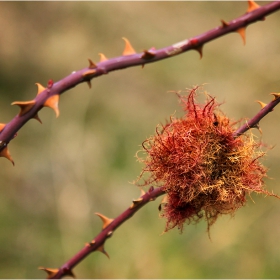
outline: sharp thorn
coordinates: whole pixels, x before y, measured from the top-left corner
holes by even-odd
[[[38,115],[38,113],[37,113],[32,117],[41,123],[42,125],[42,122]]]
[[[104,244],[97,248],[97,251],[99,251],[104,254],[110,259],[109,255],[108,254],[105,250],[104,248]]]
[[[19,116],[21,116],[28,112],[28,111],[32,109],[36,102],[34,101],[36,100],[33,100],[29,101],[16,101],[10,104],[13,105],[18,105],[20,107],[20,111]]]
[[[89,63],[89,68],[92,69],[97,67],[97,65],[90,59],[88,59]]]
[[[114,219],[111,219],[99,213],[95,213],[96,215],[100,217],[103,223],[102,229],[104,229],[109,225],[111,224]]]
[[[238,32],[241,37],[245,46],[246,43],[246,31],[245,33],[246,29],[245,27],[241,27],[243,28],[239,28],[239,29],[235,31]]]
[[[54,110],[57,118],[59,115],[59,107],[58,109],[59,96],[60,95],[56,94],[50,97],[45,101],[44,106],[48,107]]]
[[[125,48],[123,52],[123,56],[130,55],[132,55],[136,53],[136,52],[132,46],[127,38],[123,37],[122,39],[125,41]]]
[[[272,100],[275,100],[279,98],[280,98],[280,93],[272,93],[270,94],[274,96],[274,99]]]
[[[256,102],[260,104],[261,108],[263,109],[267,104],[261,101],[257,100]]]
[[[47,272],[48,276],[48,279],[52,278],[59,270],[60,269],[54,269],[42,267],[37,268],[40,270],[46,271],[44,272]]]
[[[103,62],[108,60],[106,56],[102,53],[99,53],[100,58],[100,62]]]
[[[253,1],[252,0],[248,0],[248,6],[247,13],[251,12],[259,8],[261,6],[259,5]]]
[[[222,28],[224,28],[230,25],[229,24],[229,23],[223,20],[221,20],[222,26]]]
[[[15,164],[11,156],[7,146],[2,150],[0,152],[0,157],[4,157],[8,159],[8,160],[12,162],[13,165],[15,165]]]
[[[34,83],[36,84],[38,89],[37,94],[37,95],[44,91],[46,88],[44,87],[39,83]]]
[[[92,86],[91,84],[91,81],[89,80],[87,81],[86,81],[89,87],[90,90]]]
[[[194,50],[198,51],[199,55],[200,55],[200,59],[202,59],[203,55],[202,49],[203,47],[203,45],[199,47]]]

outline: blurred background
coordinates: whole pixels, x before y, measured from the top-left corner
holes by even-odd
[[[255,23],[247,28],[247,41],[245,47],[238,33],[229,34],[204,46],[203,59],[199,60],[199,53],[192,51],[152,64],[112,72],[92,81],[92,90],[85,83],[63,94],[60,99],[60,116],[57,120],[53,111],[46,107],[39,114],[43,124],[31,119],[8,146],[16,165],[1,157],[0,180],[0,278],[45,278],[46,274],[36,268],[40,266],[57,268],[81,249],[100,232],[102,223],[94,213],[99,212],[111,218],[116,217],[130,205],[132,200],[140,195],[139,189],[131,183],[140,173],[142,166],[136,161],[135,154],[144,140],[155,132],[156,124],[166,121],[175,111],[177,116],[183,116],[176,96],[167,91],[180,90],[207,83],[203,88],[222,103],[223,111],[233,119],[250,118],[261,108],[255,101],[260,100],[267,103],[271,100],[270,92],[280,92],[280,11],[267,17],[265,21]],[[123,37],[127,37],[137,52],[153,47],[161,48],[205,32],[220,25],[220,19],[229,21],[245,13],[247,2],[0,2],[0,122],[7,123],[19,112],[18,107],[9,105],[14,101],[32,100],[37,93],[36,82],[46,86],[49,79],[57,81],[74,71],[88,66],[88,57],[98,63],[100,51],[110,58],[121,55],[124,47]],[[206,223],[187,226],[182,234],[176,229],[162,235],[166,222],[159,218],[157,208],[160,202],[160,198],[146,206],[116,231],[111,239],[106,242],[105,247],[110,256],[110,260],[98,252],[93,253],[74,269],[78,278],[280,278],[280,249],[278,245],[280,236],[280,201],[276,198],[253,195],[244,208],[240,209],[233,218],[225,216],[219,219],[211,230],[211,241],[208,237]],[[261,121],[262,135],[255,129],[254,133],[264,142],[275,147],[267,153],[264,163],[269,169],[269,177],[266,181],[267,190],[280,194],[280,161],[279,128],[280,108],[276,107],[274,111]]]

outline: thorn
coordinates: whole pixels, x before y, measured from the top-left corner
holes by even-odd
[[[128,39],[124,37],[121,38],[125,41],[125,48],[123,52],[123,56],[135,54],[136,52],[132,46],[131,45]]]
[[[222,28],[224,28],[230,25],[229,24],[229,23],[223,20],[221,20],[222,26]]]
[[[202,51],[203,45],[199,47],[195,49],[195,50],[199,52],[200,56],[200,59],[202,59],[203,55]]]
[[[21,116],[28,112],[28,111],[32,109],[36,102],[34,101],[36,100],[33,100],[29,101],[16,101],[10,104],[13,105],[18,105],[20,107],[20,111],[19,116]]]
[[[100,62],[103,62],[108,60],[106,56],[102,53],[99,53],[100,58]]]
[[[2,150],[0,152],[0,157],[4,157],[8,159],[8,160],[12,162],[13,165],[15,165],[15,164],[10,154],[7,146]]]
[[[41,123],[42,125],[42,122],[38,115],[38,113],[37,113],[32,117]]]
[[[272,93],[270,94],[274,96],[274,99],[272,100],[275,100],[279,98],[280,98],[280,93]]]
[[[88,87],[89,85],[89,89],[91,89],[92,85],[91,86],[91,81],[89,79],[87,82],[86,80]]]
[[[3,130],[6,125],[7,124],[1,123],[0,124],[0,132]]]
[[[49,107],[55,111],[56,117],[60,116],[59,115],[59,107],[58,109],[59,96],[60,95],[56,94],[50,97],[45,101],[44,106]]]
[[[236,30],[236,33],[237,31],[240,35],[243,41],[244,45],[246,44],[246,36],[245,31],[246,29],[247,28],[243,27]]]
[[[110,259],[109,255],[108,254],[105,250],[104,248],[104,244],[102,245],[95,250],[99,251],[104,254]]]
[[[143,200],[143,198],[141,197],[132,201],[134,203],[131,204],[129,208],[131,209],[135,207],[140,204]]]
[[[257,100],[256,103],[257,101],[260,105],[262,109],[267,105],[267,104]]]
[[[90,59],[88,59],[89,63],[89,68],[92,69],[97,67],[97,65]]]
[[[110,224],[111,224],[114,219],[111,219],[99,213],[95,213],[96,215],[100,217],[103,223],[102,229],[104,229]]]
[[[251,12],[259,8],[261,6],[259,5],[253,1],[252,0],[248,0],[248,8],[247,13]]]
[[[97,71],[94,69],[95,70],[90,70],[86,71],[81,75],[84,77],[94,75]]]
[[[44,91],[46,88],[44,87],[39,83],[35,83],[35,86],[36,84],[38,88],[37,95]]]
[[[251,127],[254,128],[255,128],[259,130],[260,134],[262,134],[262,131],[259,125],[259,123],[258,123],[253,126]]]
[[[141,188],[140,187],[141,196],[145,195],[147,193]]]
[[[45,270],[43,271],[47,272],[48,276],[48,279],[52,278],[59,270],[60,269],[54,269],[42,267],[37,268],[40,270]]]
[[[151,59],[156,55],[154,53],[149,50],[148,51],[146,50],[142,51],[144,52],[142,56],[140,57],[143,59],[148,59],[146,60]]]

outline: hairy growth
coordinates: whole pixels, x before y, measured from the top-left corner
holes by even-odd
[[[178,94],[186,113],[184,117],[179,119],[171,117],[169,122],[158,127],[155,135],[146,140],[143,145],[146,158],[137,157],[145,165],[141,175],[148,172],[149,176],[144,185],[154,183],[163,184],[167,194],[162,209],[161,215],[167,219],[166,231],[177,226],[182,231],[185,223],[197,222],[205,218],[209,228],[221,214],[229,214],[233,215],[236,210],[245,204],[247,196],[253,192],[274,195],[263,189],[263,179],[266,175],[266,168],[258,161],[264,154],[260,149],[260,143],[256,142],[252,134],[244,135],[237,137],[233,136],[235,124],[219,110],[219,104],[208,94],[205,104],[198,104],[195,100],[198,87],[189,91],[188,96],[182,96]]]

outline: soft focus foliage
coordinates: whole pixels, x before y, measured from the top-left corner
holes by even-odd
[[[134,156],[140,145],[148,136],[154,134],[154,127],[178,109],[177,99],[166,91],[186,89],[198,84],[209,83],[204,87],[221,102],[225,101],[223,109],[233,120],[252,116],[260,109],[254,100],[269,101],[269,92],[279,92],[280,38],[280,21],[279,12],[247,28],[247,42],[245,48],[237,32],[220,38],[204,46],[204,56],[200,61],[198,53],[194,51],[150,65],[118,71],[93,80],[91,91],[85,83],[60,96],[60,116],[57,120],[52,110],[44,109],[40,114],[43,125],[33,119],[23,127],[8,147],[15,162],[15,167],[7,160],[1,157],[0,232],[1,255],[0,278],[40,278],[45,276],[38,266],[58,267],[79,250],[101,230],[101,223],[93,212],[99,212],[113,218],[130,205],[132,199],[139,196],[138,188],[129,183],[135,179],[142,168]],[[160,48],[199,34],[220,25],[220,19],[230,20],[246,12],[247,2],[0,2],[0,9],[0,96],[0,122],[9,122],[18,112],[18,108],[9,104],[16,100],[31,100],[36,94],[36,81],[46,86],[49,79],[56,81],[76,70],[88,66],[87,58],[98,61],[98,53],[102,52],[109,58],[121,55],[124,44],[121,37],[127,37],[137,52],[152,47]],[[159,220],[157,210],[160,200],[150,203],[120,228],[105,245],[111,260],[96,252],[82,262],[74,271],[79,278],[266,278],[279,277],[280,254],[277,246],[280,234],[280,205],[278,200],[270,197],[253,196],[254,201],[248,201],[247,206],[239,210],[234,219],[222,218],[211,229],[212,242],[208,240],[206,223],[186,227],[182,236],[174,230],[160,236],[164,228],[164,220]],[[268,175],[274,179],[266,181],[267,188],[278,193],[280,151],[278,123],[280,109],[276,107],[260,124],[263,132],[262,141],[271,145],[276,145],[266,158],[265,165],[269,167]]]

